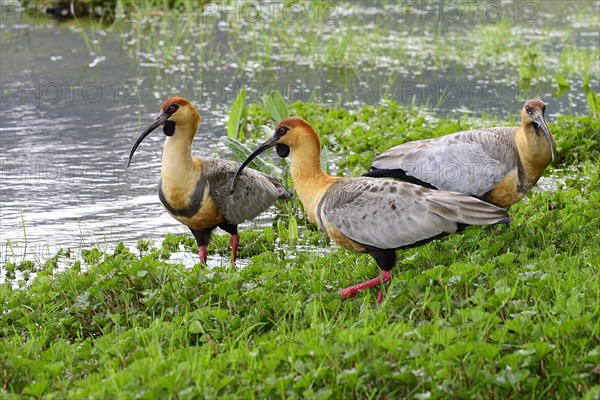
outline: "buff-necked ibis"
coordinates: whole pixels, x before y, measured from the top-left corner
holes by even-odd
[[[352,286],[339,291],[344,299],[355,295],[360,291],[380,284],[392,278],[390,271],[396,262],[396,250],[421,245],[435,239],[461,230],[470,225],[486,225],[510,222],[506,210],[467,195],[453,192],[433,190],[409,183],[368,177],[348,178],[327,175],[321,168],[320,159],[321,144],[318,135],[306,121],[298,117],[291,117],[283,120],[278,124],[271,138],[259,147],[242,163],[239,172],[255,157],[270,147],[277,145],[278,155],[289,155],[291,159],[291,175],[295,189],[310,221],[324,230],[331,239],[348,249],[371,254],[382,271],[381,276],[361,284]],[[378,301],[382,300],[382,292],[379,292]]]
[[[161,177],[158,186],[158,197],[168,213],[191,230],[199,247],[200,262],[207,263],[207,247],[213,230],[218,227],[231,234],[232,259],[235,263],[239,241],[238,232],[238,225],[257,216],[272,206],[277,199],[288,199],[292,194],[284,189],[282,182],[278,179],[251,169],[246,170],[237,180],[236,190],[230,191],[234,176],[240,166],[237,162],[212,158],[192,156],[192,142],[201,122],[201,118],[194,106],[186,99],[179,97],[171,97],[163,103],[158,114],[154,120],[141,134],[131,149],[127,167],[140,143],[153,131],[161,125],[166,138],[163,151]]]
[[[434,138],[403,143],[386,151],[375,158],[369,171],[364,176],[397,178],[431,188],[459,192],[472,195],[501,207],[507,207],[521,200],[536,183],[546,168],[554,159],[556,143],[545,121],[545,104],[540,100],[530,100],[525,102],[521,114],[521,127],[497,127],[465,131]]]

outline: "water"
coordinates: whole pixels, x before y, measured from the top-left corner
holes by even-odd
[[[11,241],[17,254],[25,247],[25,234],[29,253],[50,256],[56,247],[77,247],[96,242],[134,241],[145,236],[151,239],[168,231],[183,232],[164,212],[155,194],[160,161],[161,135],[150,136],[137,156],[140,161],[129,171],[125,170],[126,156],[137,134],[149,120],[148,112],[156,112],[156,103],[146,108],[125,86],[132,81],[130,59],[122,56],[119,40],[109,41],[102,48],[107,61],[93,68],[89,66],[93,59],[77,31],[69,26],[52,24],[2,27],[1,44],[1,65],[4,96],[2,100],[1,149],[1,243]]]
[[[378,103],[385,97],[404,103],[428,104],[435,116],[455,115],[459,118],[476,116],[483,112],[501,117],[517,114],[524,98],[539,96],[550,100],[548,119],[585,108],[581,74],[573,73],[570,92],[561,98],[553,98],[553,72],[544,70],[529,89],[519,88],[516,67],[505,61],[483,69],[487,61],[458,54],[459,47],[439,50],[440,41],[480,40],[469,34],[497,29],[498,23],[483,19],[471,25],[468,20],[450,21],[451,13],[439,13],[438,20],[421,22],[419,13],[404,15],[399,7],[359,2],[315,13],[307,8],[304,15],[296,18],[265,14],[259,22],[245,14],[236,20],[221,15],[221,10],[213,8],[178,22],[140,14],[107,28],[96,25],[58,24],[39,15],[33,18],[17,13],[3,13],[0,25],[0,79],[3,91],[0,106],[0,231],[1,263],[21,260],[27,243],[26,258],[47,259],[60,247],[77,249],[97,243],[113,244],[123,241],[131,245],[139,239],[161,240],[168,232],[183,233],[188,231],[164,212],[156,194],[163,139],[160,129],[148,137],[137,151],[129,171],[125,167],[129,150],[142,129],[150,122],[164,99],[177,94],[193,100],[204,120],[196,139],[194,153],[198,155],[230,157],[216,139],[224,134],[228,109],[241,86],[248,86],[250,101],[259,101],[261,96],[277,88],[290,99],[340,104],[349,107]],[[560,68],[560,55],[566,45],[598,55],[598,2],[580,2],[568,10],[565,6],[536,9],[537,25],[517,21],[506,29],[537,45],[550,68]],[[591,60],[592,89],[598,91],[599,60]],[[544,28],[552,37],[536,38],[535,31]],[[252,224],[270,224],[267,217]]]

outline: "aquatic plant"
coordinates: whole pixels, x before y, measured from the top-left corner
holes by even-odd
[[[232,105],[229,116],[227,127],[227,134],[229,138],[245,140],[245,124],[247,111],[246,108],[246,103],[247,91],[244,86],[237,95]]]
[[[282,95],[277,91],[273,91],[269,94],[265,94],[263,97],[263,106],[265,110],[273,120],[277,122],[282,120],[290,116],[288,107],[286,102]]]

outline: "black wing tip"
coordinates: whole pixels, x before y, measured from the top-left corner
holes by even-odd
[[[371,166],[371,170],[361,175],[364,177],[389,177],[386,173],[386,172],[391,171],[395,171],[393,170],[386,170],[378,169],[374,167]]]
[[[282,194],[277,198],[280,200],[287,200],[293,197],[293,193],[286,190],[283,190]]]
[[[508,224],[512,222],[512,218],[508,217],[505,217],[501,219],[496,223],[503,224]]]
[[[411,176],[407,174],[405,170],[399,169],[378,169],[371,166],[372,170],[367,172],[362,175],[363,177],[382,178],[394,178],[402,180],[402,181],[414,184],[430,189],[434,190],[438,190],[436,187],[428,183],[417,178]]]

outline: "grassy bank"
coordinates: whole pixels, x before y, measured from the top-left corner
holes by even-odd
[[[372,277],[377,270],[372,258],[329,246],[325,236],[310,226],[302,229],[297,243],[279,243],[275,227],[260,231],[244,230],[241,236],[241,256],[253,260],[246,268],[219,267],[209,270],[197,265],[191,269],[167,262],[170,253],[182,247],[191,252],[198,250],[190,237],[168,237],[158,249],[141,242],[136,250],[121,245],[107,253],[93,248],[80,257],[65,251],[41,265],[4,265],[2,271],[26,269],[37,274],[27,289],[14,289],[12,274],[0,288],[0,393],[3,398],[37,397],[60,398],[360,398],[563,398],[600,396],[600,173],[597,117],[564,117],[549,124],[558,141],[558,158],[554,166],[559,189],[555,192],[534,192],[511,209],[512,225],[469,229],[465,233],[402,252],[383,304],[375,303],[376,290],[341,303],[335,289]],[[368,166],[373,154],[401,142],[499,122],[486,120],[466,122],[448,119],[431,121],[418,111],[405,109],[394,103],[379,107],[363,107],[356,112],[299,103],[292,106],[293,112],[305,117],[317,128],[329,152],[341,156],[340,173],[360,174]],[[228,236],[217,236],[208,253],[228,254]],[[249,112],[255,124],[271,123],[260,109],[252,107]],[[68,266],[59,272],[59,262]]]

